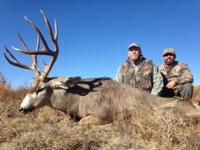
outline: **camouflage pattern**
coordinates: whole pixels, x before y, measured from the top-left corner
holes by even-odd
[[[166,54],[170,54],[168,53],[176,55],[175,50],[172,48],[167,48],[163,50],[163,56]]]
[[[172,89],[171,93],[173,93],[174,94],[170,94],[169,89],[164,88],[162,92],[163,94],[161,95],[165,96],[169,96],[170,97],[174,95],[175,96],[180,96],[183,98],[191,98],[192,96],[192,90],[193,76],[187,65],[178,61],[176,61],[172,64],[174,65],[169,66],[165,64],[161,64],[159,67],[159,69],[163,76],[164,83],[164,87],[165,87],[167,83],[173,80],[176,81],[176,86]]]
[[[156,65],[155,66],[151,60],[147,60],[143,57],[141,57],[135,66],[129,59],[127,61],[120,65],[120,66],[116,75],[116,80],[124,84],[128,84],[132,86],[133,87],[141,89],[147,91],[152,94],[155,95],[159,95],[160,91],[161,91],[163,86],[163,82],[162,77]]]
[[[160,72],[163,74],[167,81],[168,82],[174,80],[177,82],[177,86],[178,85],[186,83],[191,83],[193,82],[193,78],[192,74],[187,65],[178,61],[175,61],[173,65],[169,66],[164,64],[161,64],[159,67]]]

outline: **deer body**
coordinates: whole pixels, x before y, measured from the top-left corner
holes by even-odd
[[[113,121],[116,112],[119,111],[131,109],[134,105],[131,97],[127,96],[129,89],[117,82],[108,78],[95,78],[89,81],[86,79],[81,79],[76,77],[72,78],[65,77],[50,79],[47,83],[43,83],[32,88],[28,94],[27,94],[22,102],[20,107],[20,111],[26,112],[46,105],[62,111],[70,115],[75,119],[79,118],[80,119],[90,115],[97,118],[103,122],[109,122]]]
[[[192,104],[188,101],[183,101],[179,99],[171,98],[163,98],[151,95],[145,92],[139,90],[128,85],[124,85],[117,82],[113,80],[106,78],[95,78],[89,81],[85,82],[86,79],[82,79],[75,77],[70,78],[64,77],[58,77],[51,80],[44,84],[49,86],[45,86],[47,87],[37,85],[37,89],[32,89],[27,95],[24,99],[21,105],[21,111],[25,111],[24,112],[47,105],[53,108],[64,112],[70,115],[74,120],[80,120],[88,116],[92,116],[98,119],[98,123],[103,124],[112,122],[116,118],[118,113],[122,113],[126,111],[132,112],[135,111],[149,110],[153,111],[158,114],[163,114],[167,112],[174,111],[172,117],[178,119],[182,119],[186,117],[200,115],[200,112],[194,108]],[[40,91],[40,86],[42,87],[41,93],[39,92],[38,93],[34,100],[32,96],[38,89]],[[59,82],[63,81],[62,84]],[[44,96],[42,96],[43,92]]]

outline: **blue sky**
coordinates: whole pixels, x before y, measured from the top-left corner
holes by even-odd
[[[5,44],[11,50],[11,46],[21,47],[16,33],[19,32],[30,49],[34,49],[36,45],[36,35],[30,26],[25,21],[23,16],[30,18],[40,29],[44,34],[50,46],[51,46],[45,25],[40,14],[40,9],[44,10],[52,25],[55,17],[59,28],[59,37],[58,41],[60,50],[59,56],[50,73],[49,76],[67,76],[98,77],[107,76],[114,79],[119,64],[126,60],[127,56],[127,47],[132,42],[137,42],[141,45],[143,54],[146,58],[151,59],[158,65],[162,63],[162,49],[170,47],[175,48],[177,55],[177,60],[187,63],[193,73],[195,85],[200,85],[200,69],[198,69],[200,62],[200,52],[199,48],[200,34],[200,0],[0,0],[0,20],[1,18],[0,39],[1,48],[0,55],[0,70],[6,77],[9,82],[15,87],[29,85],[35,74],[32,70],[26,70],[12,66],[6,62],[3,56],[3,45]],[[26,64],[31,64],[30,58],[16,52],[12,51],[19,60]],[[41,57],[47,61],[44,57]]]

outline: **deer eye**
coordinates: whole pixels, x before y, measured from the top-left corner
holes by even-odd
[[[40,94],[38,93],[44,90],[44,88],[43,88],[39,88],[35,90],[36,94]]]

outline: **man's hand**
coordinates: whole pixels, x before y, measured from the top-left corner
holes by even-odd
[[[175,84],[176,86],[176,81],[173,80],[169,82],[168,83],[166,86],[169,90],[170,89],[174,88]]]

